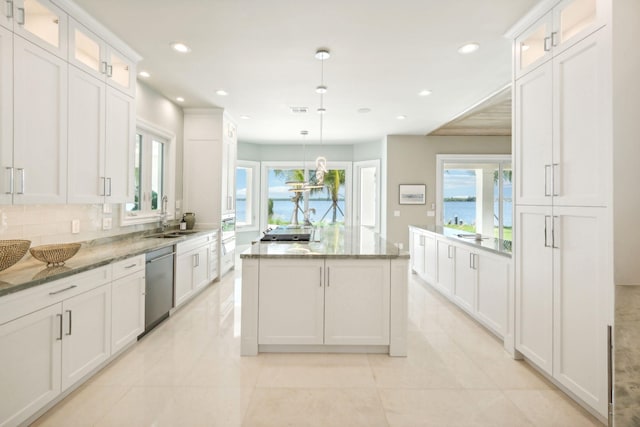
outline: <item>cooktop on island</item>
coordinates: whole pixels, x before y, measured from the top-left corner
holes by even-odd
[[[278,227],[272,230],[267,230],[264,235],[261,239],[262,242],[269,241],[309,241],[313,231],[313,227],[304,226],[302,227]]]

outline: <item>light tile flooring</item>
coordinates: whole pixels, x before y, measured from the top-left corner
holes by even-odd
[[[365,426],[592,426],[601,424],[560,392],[523,362],[513,360],[503,351],[501,343],[412,274],[410,280],[409,357],[393,358],[383,355],[295,354],[262,354],[257,357],[240,357],[239,291],[241,274],[238,269],[208,289],[89,381],[36,421],[37,426]]]

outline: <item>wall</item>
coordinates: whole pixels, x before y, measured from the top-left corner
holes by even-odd
[[[331,160],[342,161],[353,161],[353,145],[309,145],[303,146],[302,143],[294,145],[290,144],[258,144],[239,142],[237,158],[240,160],[265,161],[302,161],[305,157],[307,161],[312,161],[319,156],[324,156],[327,160],[328,167],[330,167]]]
[[[408,228],[409,224],[435,224],[435,217],[426,216],[435,200],[436,176],[436,154],[511,154],[511,137],[501,137],[409,136],[398,136],[392,135],[387,137],[386,146],[386,195],[387,199],[386,208],[386,239],[393,243],[401,243],[404,250],[408,250],[409,237]],[[426,184],[427,188],[426,205],[398,205],[398,192],[399,184],[422,184]],[[394,211],[398,211],[401,216],[394,216]]]
[[[32,246],[51,243],[84,241],[157,227],[157,223],[124,227],[120,227],[120,204],[109,205],[112,212],[104,215],[102,204],[75,205],[0,205],[0,239],[27,239],[32,241]],[[176,190],[182,193],[182,154],[183,114],[180,108],[144,84],[137,85],[136,115],[177,135],[177,179]],[[102,231],[102,220],[104,216],[112,218],[112,230]],[[80,234],[71,234],[71,222],[74,218],[80,220]]]

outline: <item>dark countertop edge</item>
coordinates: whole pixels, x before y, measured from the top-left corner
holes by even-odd
[[[467,246],[473,247],[488,252],[511,259],[512,257],[512,252],[503,251],[492,248],[487,247],[477,243],[473,240],[461,238],[454,236],[447,235],[442,232],[438,230],[438,228],[442,229],[447,228],[442,226],[409,225],[409,228],[413,228],[432,233],[437,235],[448,239],[457,243],[461,243]],[[500,239],[490,238],[488,239],[492,239],[495,241]]]
[[[5,288],[0,290],[0,298],[8,295],[51,282],[68,277],[133,257],[166,247],[214,232],[219,230],[216,228],[210,229],[195,229],[196,233],[168,239],[162,238],[148,238],[150,242],[157,243],[147,248],[134,250],[124,255],[110,256],[109,255],[97,261],[71,268],[68,270],[58,272],[50,276],[34,279]],[[106,246],[129,239],[147,239],[148,235],[158,234],[157,231],[143,231],[123,234],[111,237],[103,238],[87,242],[81,242],[83,247],[88,248],[94,251],[100,250],[100,246]],[[46,267],[46,264],[36,260],[26,261],[30,264],[27,268],[38,267],[39,271]],[[108,254],[110,254],[109,248],[102,249]]]

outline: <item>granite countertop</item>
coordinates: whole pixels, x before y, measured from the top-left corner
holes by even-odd
[[[196,233],[172,238],[159,238],[147,237],[158,232],[153,231],[139,232],[83,242],[81,247],[77,254],[66,262],[63,266],[46,267],[46,264],[28,255],[22,260],[0,273],[0,297],[32,287],[96,268],[134,256],[142,254],[164,247],[171,246],[183,241],[216,231],[218,229],[196,229]]]
[[[365,228],[336,226],[316,227],[312,236],[312,241],[306,242],[257,242],[239,256],[244,259],[249,258],[332,258],[371,259],[409,258],[409,254],[400,250],[382,238],[376,233]]]
[[[433,233],[452,239],[457,243],[460,242],[470,246],[480,248],[496,254],[511,257],[512,248],[511,246],[511,242],[499,239],[489,236],[483,236],[481,241],[475,239],[475,234],[470,233],[460,230],[441,226],[427,225],[410,225],[409,227],[427,231]],[[465,235],[470,237],[460,237]]]

